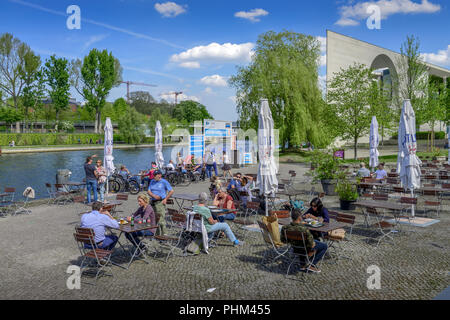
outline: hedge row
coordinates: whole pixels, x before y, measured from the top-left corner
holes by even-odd
[[[431,132],[417,132],[416,135],[416,139],[419,140],[426,140],[430,137],[428,137]],[[445,139],[446,132],[440,131],[439,132],[435,132],[435,138],[436,140],[440,140]],[[396,134],[392,136],[392,139],[396,139],[398,138],[398,134]]]
[[[36,133],[24,133],[20,134],[14,133],[9,133],[7,134],[0,134],[0,146],[8,146],[11,141],[14,141],[16,146],[44,145],[62,145],[85,144],[89,144],[91,140],[94,144],[99,139],[104,139],[104,135],[100,134],[66,134],[62,133],[58,134],[54,133],[48,133],[44,134]]]
[[[66,145],[89,144],[91,140],[95,144],[98,139],[101,139],[103,143],[104,135],[102,134],[78,134],[56,133],[23,133],[19,134],[15,133],[0,133],[0,146],[8,146],[11,141],[14,141],[16,146],[48,145]],[[146,144],[154,144],[154,137],[145,137],[141,143]],[[114,137],[114,142],[124,142],[120,134],[116,134]]]

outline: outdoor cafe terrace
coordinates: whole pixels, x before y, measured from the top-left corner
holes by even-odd
[[[69,290],[66,284],[69,274],[65,272],[70,265],[80,265],[80,255],[73,236],[75,228],[80,222],[80,214],[89,210],[88,206],[79,202],[50,205],[44,204],[31,206],[32,214],[8,215],[0,220],[0,238],[2,242],[0,266],[3,272],[0,291],[5,299],[250,299],[302,300],[307,299],[433,299],[449,285],[448,275],[450,256],[448,231],[450,226],[449,199],[444,193],[432,198],[441,202],[440,212],[423,215],[424,202],[429,196],[417,193],[416,215],[421,218],[429,218],[434,222],[425,227],[402,225],[377,244],[383,232],[388,233],[387,229],[380,230],[372,227],[375,220],[371,217],[371,227],[367,228],[365,219],[370,203],[395,208],[401,204],[395,196],[396,190],[389,191],[386,185],[370,186],[366,196],[358,200],[367,204],[345,213],[339,209],[339,199],[333,196],[324,196],[323,203],[330,210],[356,217],[354,223],[345,225],[347,231],[345,240],[335,243],[320,265],[321,273],[292,272],[286,277],[287,263],[283,260],[261,264],[263,257],[272,247],[265,242],[260,231],[243,229],[239,223],[229,222],[238,239],[245,241],[243,246],[233,247],[226,238],[218,238],[216,247],[210,247],[209,252],[186,256],[174,255],[165,260],[166,256],[148,257],[147,261],[135,259],[126,270],[127,260],[111,266],[112,276],[100,276],[94,285],[85,284],[93,281],[93,277],[83,276],[80,290]],[[301,164],[281,164],[279,179],[289,184],[291,169],[296,172],[295,180],[285,193],[280,195],[281,199],[294,198],[304,200],[306,205],[312,197],[321,193],[321,185],[312,185],[307,174],[309,167]],[[208,192],[209,182],[199,182],[186,187],[176,186],[175,194],[190,194],[194,198],[201,192]],[[128,216],[137,209],[136,196],[129,195],[128,200],[120,201],[116,214],[121,217]],[[381,288],[369,289],[367,285],[370,275],[368,267],[377,266],[381,273]],[[389,194],[387,200],[378,200],[372,196],[383,193]],[[242,169],[244,173],[255,174],[258,167]],[[179,202],[175,201],[169,208],[180,209]],[[123,248],[116,245],[117,254],[121,256]],[[182,207],[190,205],[196,201],[187,201]],[[169,234],[174,235],[176,230],[168,228]],[[122,240],[125,247],[130,245],[123,237]],[[395,167],[388,164],[386,172]],[[263,216],[256,216],[259,222]]]

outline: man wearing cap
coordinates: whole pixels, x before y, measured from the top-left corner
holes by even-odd
[[[168,181],[162,178],[162,173],[159,169],[154,172],[154,179],[150,181],[148,193],[151,198],[151,204],[154,210],[156,217],[159,218],[159,227],[157,232],[161,235],[165,235],[165,220],[166,204],[168,199],[173,195],[174,191]]]

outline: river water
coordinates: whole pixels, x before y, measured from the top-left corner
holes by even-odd
[[[70,181],[82,181],[85,177],[83,166],[87,157],[96,154],[103,160],[103,150],[89,150],[85,151],[55,152],[30,153],[22,154],[3,154],[0,158],[0,193],[3,193],[5,187],[12,187],[16,188],[16,199],[21,201],[23,192],[28,185],[36,191],[36,199],[49,197],[44,183],[51,183],[52,185],[56,183],[56,174],[58,169],[69,169],[72,173]],[[116,149],[113,151],[114,163],[116,167],[121,164],[125,164],[131,173],[135,174],[142,170],[150,168],[151,162],[155,160],[155,148],[140,148],[138,149]],[[163,149],[164,158],[167,164],[171,157],[173,147],[167,147]],[[174,154],[172,160],[176,160]]]

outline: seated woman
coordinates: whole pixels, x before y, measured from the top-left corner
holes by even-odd
[[[122,165],[120,169],[119,174],[120,175],[122,176],[124,180],[127,180],[129,175],[131,175],[130,171],[127,169],[125,165]]]
[[[212,198],[216,198],[215,197],[219,192],[221,188],[221,183],[220,179],[216,176],[213,176],[210,181],[211,181],[211,184],[209,188],[210,192]]]
[[[222,209],[227,209],[231,210],[236,209],[236,208],[234,204],[233,199],[227,192],[226,188],[222,188],[219,193],[215,196],[213,203],[213,205],[218,207]],[[218,216],[218,219],[221,223],[225,220],[234,220],[236,217],[235,212],[232,212]]]
[[[148,204],[150,200],[147,194],[141,193],[137,197],[139,207],[132,217],[139,220],[146,221],[150,220],[150,226],[156,226],[156,220],[154,211],[151,205]],[[149,230],[139,231],[131,233],[126,233],[125,236],[134,246],[139,245],[142,250],[144,246],[141,243],[140,237],[148,236],[152,236],[156,233],[156,228],[154,228]]]
[[[226,235],[230,241],[235,246],[239,246],[244,244],[238,240],[237,240],[230,227],[227,223],[218,221],[213,219],[210,209],[206,207],[207,200],[208,198],[207,194],[203,192],[199,196],[199,204],[193,207],[193,211],[201,215],[206,229],[210,238],[211,238],[214,232],[221,231],[225,232]]]
[[[328,210],[324,207],[322,201],[317,197],[310,202],[310,209],[303,214],[303,218],[306,219],[312,219],[316,220],[320,222],[324,222],[329,223],[329,217]],[[315,239],[317,239],[323,236],[321,232],[312,231],[311,233],[312,233]]]
[[[248,201],[252,201],[252,196],[250,188],[253,182],[253,178],[248,176],[244,176],[241,178],[240,187],[238,187],[238,190],[247,195],[241,195],[240,198],[242,202],[243,207],[246,208],[247,204]]]

